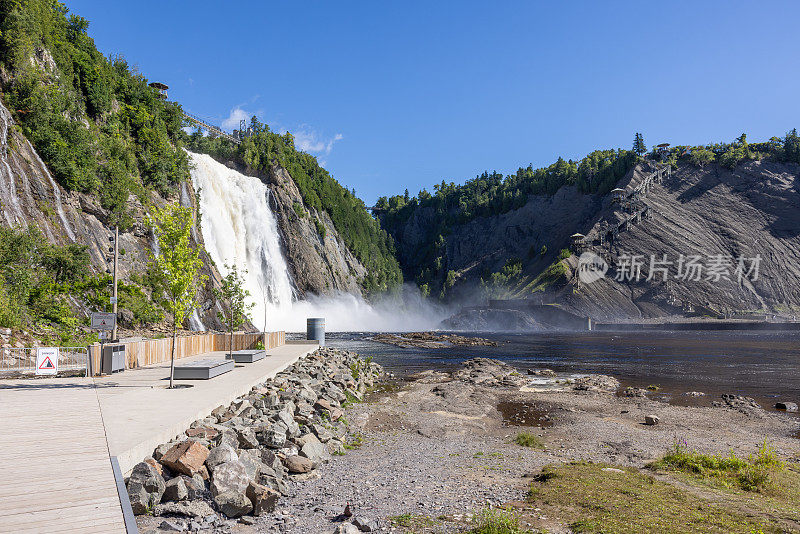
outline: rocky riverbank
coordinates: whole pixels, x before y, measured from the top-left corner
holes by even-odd
[[[404,348],[442,348],[452,346],[497,346],[499,343],[484,338],[432,332],[410,332],[399,334],[377,334],[371,338],[371,340]]]
[[[331,460],[315,459],[307,442],[318,427],[327,423],[323,415],[309,426],[298,407],[315,406],[293,389],[286,400],[281,400],[282,386],[310,379],[319,400],[338,401],[327,389],[322,357],[318,355],[264,387],[282,403],[294,402],[296,430],[285,429],[286,443],[280,448],[272,447],[261,430],[254,435],[258,445],[239,439],[233,444],[230,421],[220,421],[240,408],[237,403],[215,416],[218,422],[197,422],[196,428],[207,427],[223,433],[209,440],[210,452],[204,463],[210,475],[193,500],[162,503],[152,511],[167,517],[179,507],[204,506],[205,517],[167,519],[181,527],[223,532],[331,533],[336,532],[466,532],[475,526],[475,518],[490,507],[526,504],[531,486],[546,465],[611,465],[600,476],[648,472],[647,466],[680,442],[700,451],[745,457],[754,453],[765,439],[781,458],[798,458],[800,441],[791,436],[800,429],[798,418],[764,410],[749,398],[726,396],[709,408],[673,406],[650,397],[649,391],[619,392],[619,381],[599,374],[564,380],[546,369],[525,373],[503,362],[481,358],[470,360],[453,372],[426,371],[399,382],[383,382],[362,401],[345,406],[346,416],[328,430],[334,435],[326,441]],[[257,480],[234,477],[245,497],[256,496],[249,504],[237,497],[244,515],[237,520],[224,517],[233,499],[223,486],[229,478],[233,453],[248,474],[252,450],[260,453],[262,468]],[[325,364],[332,365],[332,375],[343,379],[350,366],[368,366],[363,378],[335,386],[342,391],[364,392],[380,370],[374,364],[358,363],[353,354],[326,351]],[[571,532],[569,516],[573,511],[531,504],[523,519],[532,531]],[[287,407],[271,406],[261,417],[278,426]],[[319,467],[303,473],[291,472],[292,459],[307,459]],[[555,388],[528,388],[529,382],[551,379]],[[141,519],[142,527],[158,527],[165,517]],[[215,462],[223,450],[228,456],[222,465]],[[192,479],[200,487],[203,471]],[[176,485],[174,475],[165,484]]]
[[[154,528],[161,530],[229,532],[241,525],[253,524],[258,516],[272,513],[283,495],[289,493],[289,485],[314,475],[316,469],[336,455],[344,454],[347,443],[347,425],[343,409],[348,403],[358,402],[381,374],[381,367],[347,352],[323,347],[228,405],[216,408],[206,418],[196,421],[182,434],[156,448],[152,455],[135,466],[126,484],[133,511],[139,518],[140,529],[145,532]]]

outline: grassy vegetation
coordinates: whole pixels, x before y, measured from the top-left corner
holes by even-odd
[[[659,534],[680,533],[737,533],[746,534],[794,531],[800,523],[797,495],[800,478],[796,472],[782,483],[786,491],[779,499],[766,499],[762,494],[745,492],[735,495],[696,491],[668,480],[663,480],[631,468],[612,467],[603,464],[573,463],[546,467],[531,485],[527,506],[541,509],[540,513],[569,525],[573,532],[614,534],[631,532]]]
[[[541,449],[545,448],[544,444],[540,438],[534,434],[526,431],[522,431],[514,439],[514,443],[521,446],[526,447]]]
[[[108,311],[112,277],[107,273],[95,274],[89,270],[90,263],[86,246],[75,244],[61,246],[49,244],[39,230],[31,228],[26,229],[0,228],[0,327],[29,328],[42,332],[43,338],[60,345],[82,345],[96,340],[96,334],[83,334],[78,327],[86,324],[87,320],[75,313],[79,305],[100,311]],[[134,275],[129,282],[120,281],[118,285],[119,307],[130,312],[131,326],[156,323],[163,319],[164,312],[158,301],[158,282],[152,275]],[[150,298],[154,293],[157,299]]]
[[[188,159],[178,140],[182,121],[181,108],[176,104],[162,99],[122,57],[105,58],[87,34],[88,21],[69,12],[62,3],[51,0],[0,1],[0,67],[4,68],[3,100],[58,182],[67,189],[97,194],[101,205],[110,212],[110,222],[126,227],[131,221],[126,209],[129,194],[134,193],[146,201],[148,190],[156,190],[163,195],[171,194],[176,184],[188,178]]]
[[[408,513],[388,517],[388,520],[393,526],[402,527],[413,532],[428,527],[432,527],[438,524],[438,522],[430,517]]]
[[[469,534],[523,534],[532,533],[532,531],[522,528],[519,515],[509,510],[490,508],[484,510],[476,516],[475,521],[477,525],[468,531]]]
[[[684,443],[676,443],[671,451],[658,461],[651,464],[652,469],[675,470],[685,472],[711,482],[715,485],[727,488],[737,487],[745,491],[758,492],[768,491],[771,487],[772,473],[783,468],[783,463],[777,457],[774,451],[765,441],[755,455],[751,455],[748,459],[738,458],[732,451],[728,456],[703,454],[696,451],[690,451]]]

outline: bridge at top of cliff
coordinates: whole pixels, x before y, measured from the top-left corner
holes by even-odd
[[[237,137],[226,132],[220,128],[199,117],[183,111],[184,118],[195,125],[204,129],[215,135],[222,137],[236,144],[240,144],[241,140]]]

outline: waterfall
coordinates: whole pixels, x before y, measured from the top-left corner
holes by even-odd
[[[194,187],[199,193],[199,204],[201,212],[201,229],[206,249],[222,275],[227,275],[232,267],[247,271],[244,275],[244,285],[250,293],[249,303],[255,304],[251,311],[251,317],[256,327],[263,327],[266,312],[266,329],[275,329],[292,306],[293,292],[287,264],[281,252],[278,224],[268,204],[268,187],[257,178],[246,176],[219,163],[209,156],[189,152],[192,167],[191,174]]]
[[[247,269],[243,284],[250,293],[249,302],[254,305],[250,314],[254,326],[268,330],[305,331],[307,317],[325,317],[328,331],[393,331],[431,329],[451,313],[427,302],[415,287],[405,289],[403,301],[389,300],[372,305],[359,296],[348,293],[325,296],[311,296],[306,300],[296,301],[286,259],[282,255],[278,225],[269,205],[269,188],[257,178],[246,176],[219,163],[209,156],[188,152],[191,162],[191,174],[194,187],[198,193],[201,216],[201,230],[206,249],[222,275],[227,275],[230,269],[225,267],[236,265],[238,270]]]

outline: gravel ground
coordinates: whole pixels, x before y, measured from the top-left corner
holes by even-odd
[[[524,499],[530,476],[549,463],[584,460],[640,467],[662,455],[677,439],[685,439],[690,447],[709,452],[752,454],[765,437],[781,455],[792,457],[800,454],[800,441],[792,437],[800,428],[798,418],[747,407],[679,407],[642,397],[625,398],[606,391],[519,392],[517,388],[490,382],[455,380],[442,373],[427,373],[397,391],[372,395],[368,402],[350,407],[347,416],[354,436],[361,436],[362,444],[317,470],[311,479],[295,479],[289,496],[282,499],[275,514],[258,518],[254,526],[237,526],[236,532],[333,533],[348,502],[354,514],[378,522],[380,532],[398,532],[404,529],[392,525],[388,518],[406,513],[435,520],[427,529],[431,532],[459,532],[468,528],[471,515],[491,505]],[[542,436],[546,450],[520,447],[512,439],[522,430]],[[517,419],[544,424],[545,428],[510,424],[496,407],[505,402],[505,417],[517,407]],[[644,416],[652,414],[661,419],[657,426],[644,425]],[[556,516],[552,518],[550,532],[565,531]]]

